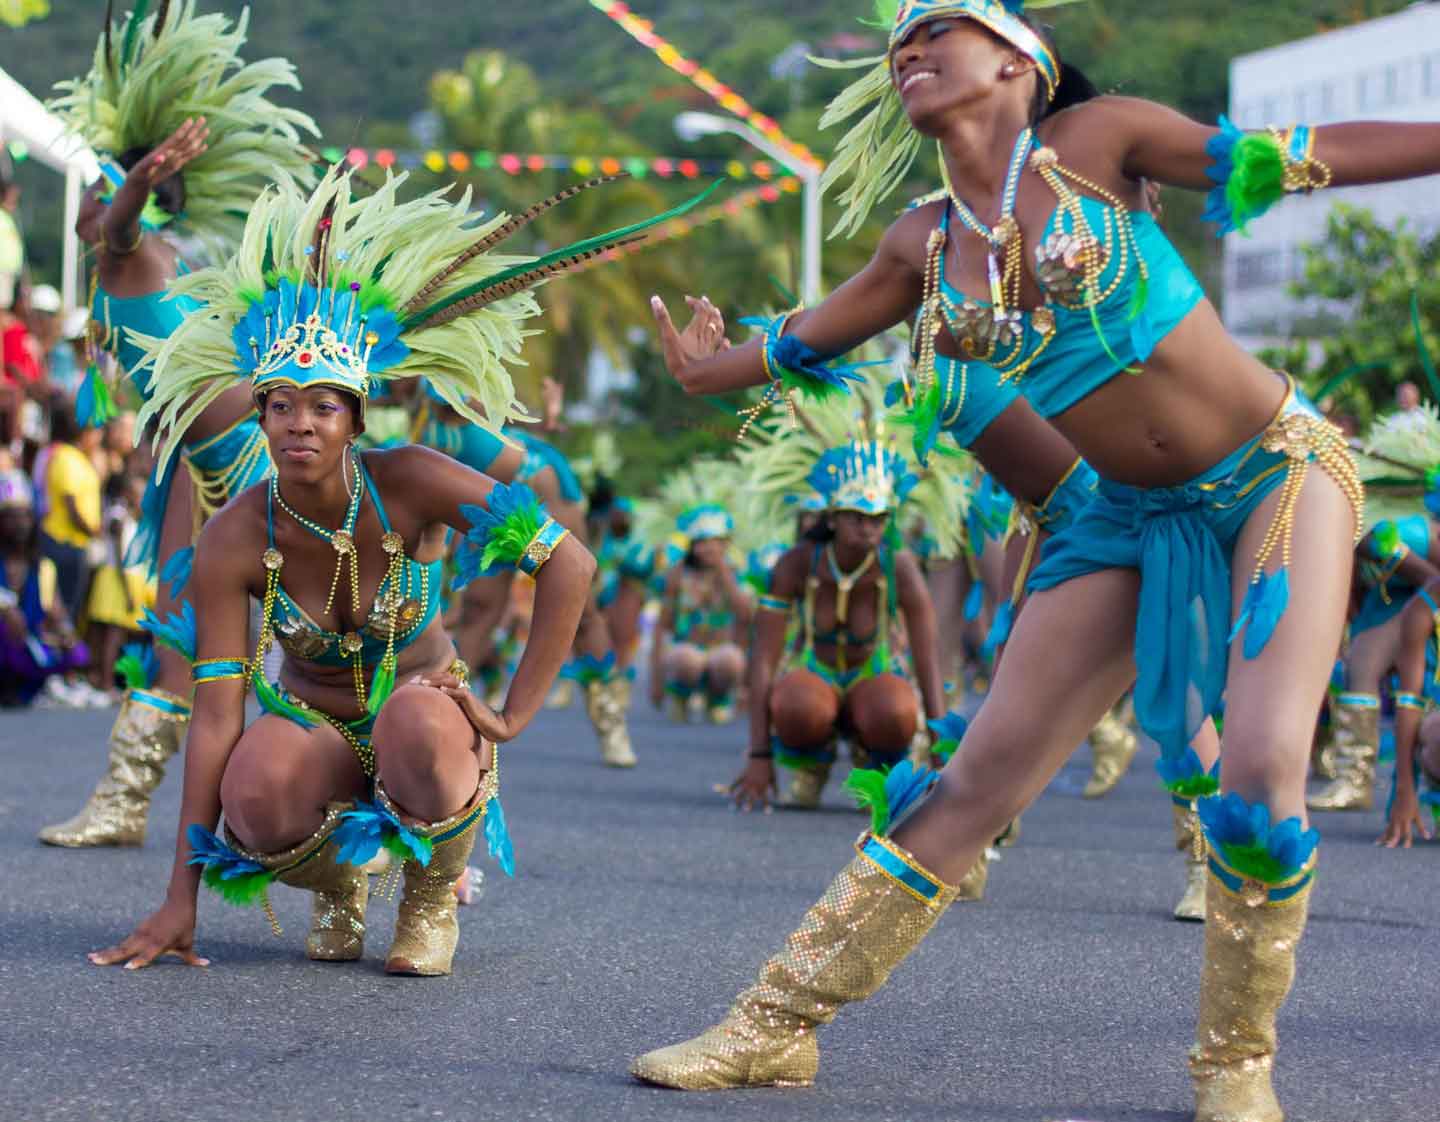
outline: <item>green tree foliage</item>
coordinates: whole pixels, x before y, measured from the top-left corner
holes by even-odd
[[[1297,329],[1292,346],[1267,358],[1297,374],[1309,392],[1332,398],[1335,408],[1365,424],[1392,405],[1395,387],[1403,381],[1414,381],[1432,401],[1440,403],[1440,385],[1426,374],[1428,356],[1440,354],[1440,334],[1434,317],[1440,303],[1440,236],[1423,241],[1404,220],[1392,228],[1380,225],[1369,211],[1341,204],[1333,210],[1324,242],[1306,248],[1303,280],[1292,287],[1294,295],[1319,301],[1315,314]]]

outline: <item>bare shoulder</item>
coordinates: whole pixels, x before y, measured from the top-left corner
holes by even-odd
[[[924,582],[924,574],[916,555],[907,549],[901,549],[894,552],[894,561],[897,580],[904,581]]]
[[[452,470],[455,463],[450,457],[422,445],[409,444],[394,448],[368,451],[362,455],[365,468],[376,482],[387,487],[404,488],[421,486],[433,481],[437,473]]]
[[[944,199],[933,199],[907,209],[888,227],[882,238],[879,249],[880,253],[905,262],[918,269],[923,269],[927,242],[931,233],[939,226],[944,214]]]
[[[198,569],[223,574],[249,574],[260,569],[261,557],[268,545],[267,492],[268,483],[259,483],[243,491],[207,520],[199,537],[196,548],[196,565]]]
[[[777,562],[772,570],[770,585],[773,593],[783,595],[797,594],[803,586],[804,581],[809,572],[811,548],[807,543],[790,548]]]

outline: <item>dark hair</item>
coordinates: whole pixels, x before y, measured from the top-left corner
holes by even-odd
[[[84,430],[75,416],[75,401],[64,394],[57,394],[50,402],[50,425],[52,441],[61,443],[74,444]]]
[[[833,540],[835,536],[834,529],[827,512],[822,512],[819,520],[801,536],[803,540],[818,544],[827,544]]]
[[[186,199],[186,193],[183,173],[176,172],[156,184],[154,188],[157,204],[170,215],[178,215],[183,212]],[[151,152],[152,148],[140,146],[132,148],[119,155],[117,161],[124,170],[129,171]]]
[[[1072,106],[1100,97],[1100,91],[1079,68],[1062,60],[1054,38],[1053,29],[1049,26],[1035,22],[1022,15],[1021,19],[1042,40],[1059,65],[1059,77],[1053,98],[1047,97],[1047,88],[1042,76],[1038,76],[1035,99],[1031,114],[1032,122],[1037,124],[1041,121]]]
[[[602,475],[598,475],[588,497],[588,506],[591,516],[598,517],[609,513],[616,497],[613,484],[608,478]]]

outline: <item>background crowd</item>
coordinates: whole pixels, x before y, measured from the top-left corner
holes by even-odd
[[[0,705],[107,706],[118,697],[114,670],[123,645],[146,638],[138,627],[154,596],[154,582],[143,568],[124,566],[125,554],[137,526],[150,463],[148,450],[134,447],[134,412],[124,411],[102,429],[82,429],[75,420],[75,396],[87,365],[87,314],[82,308],[63,316],[59,292],[49,285],[31,285],[25,265],[24,237],[16,221],[20,188],[0,179],[0,511]]]

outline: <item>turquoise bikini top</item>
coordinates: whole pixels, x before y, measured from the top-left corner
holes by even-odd
[[[378,588],[365,624],[360,629],[362,662],[368,667],[378,665],[385,652],[391,606],[398,597],[396,651],[401,650],[422,633],[439,612],[443,558],[426,564],[407,557],[398,588],[387,587],[388,579]],[[323,628],[278,585],[273,612],[274,634],[285,652],[294,657],[326,666],[347,666],[351,660],[341,646],[346,636]],[[372,496],[382,531],[389,532],[391,527],[377,489],[361,459],[359,463],[366,495]],[[275,548],[273,499],[267,495],[267,529],[269,549]]]
[[[1414,554],[1423,559],[1428,558],[1430,549],[1430,518],[1426,515],[1413,515],[1378,523],[1370,532],[1371,548],[1379,552],[1378,540],[1391,526],[1399,545],[1404,546],[1392,555],[1373,558],[1362,555],[1357,569],[1364,584],[1382,593],[1385,602],[1389,602],[1390,594],[1414,586],[1397,574],[1396,569],[1407,553]]]
[[[103,347],[115,356],[121,367],[131,378],[142,398],[148,401],[151,395],[151,369],[137,370],[145,354],[129,337],[133,333],[164,339],[169,337],[189,314],[203,306],[201,302],[189,296],[168,297],[166,290],[128,298],[111,296],[97,282],[91,310],[92,320],[104,327]],[[183,261],[177,260],[177,272],[181,277],[190,271]]]
[[[966,352],[982,360],[968,363],[972,380],[979,365],[988,364],[1002,386],[1014,385],[1043,417],[1061,414],[1123,371],[1147,360],[1155,347],[1205,298],[1199,283],[1151,215],[1122,209],[1062,187],[1057,190],[1058,204],[1035,251],[1035,277],[1047,300],[1039,309],[1013,311],[998,324],[991,304],[959,292],[941,280],[946,322]],[[1084,262],[1097,251],[1102,262],[1097,283],[1099,299],[1090,305]],[[937,377],[942,358],[937,355]]]
[[[935,355],[935,376],[941,391],[940,428],[951,436],[959,447],[969,449],[1002,412],[1022,396],[1013,384],[1003,383],[996,368],[987,364],[949,357],[937,351]],[[940,277],[941,288],[952,301],[963,301],[963,295],[947,283],[942,262]],[[952,207],[947,200],[939,229],[948,238]]]

